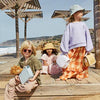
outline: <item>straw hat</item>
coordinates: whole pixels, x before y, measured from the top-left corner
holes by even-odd
[[[43,47],[43,50],[51,49],[55,49],[54,45],[52,43],[48,43],[44,45],[46,46]]]
[[[84,13],[85,9],[78,5],[73,5],[70,9],[70,16],[71,16],[78,11],[84,10],[83,11]]]

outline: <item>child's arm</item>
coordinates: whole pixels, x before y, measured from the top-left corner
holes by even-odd
[[[52,60],[54,65],[55,63],[56,65],[56,62],[57,56],[55,55]]]
[[[19,76],[17,74],[15,77],[16,85],[20,84],[21,83],[20,80]]]
[[[35,57],[33,57],[32,62],[35,72],[35,74],[33,78],[29,79],[29,81],[33,81],[37,79],[40,73],[41,68],[42,69],[41,65],[42,66],[41,62]]]
[[[67,54],[69,50],[69,45],[70,37],[69,39],[70,34],[69,36],[70,32],[69,28],[70,30],[70,25],[68,24],[64,33],[61,40],[60,49],[63,54]]]
[[[84,24],[85,28],[85,32],[86,40],[86,50],[87,52],[91,52],[92,48],[93,50],[93,45],[90,33],[88,27],[87,28],[86,24]]]
[[[31,80],[31,82],[35,80],[36,80],[37,76],[40,74],[40,70],[37,70],[33,78],[29,79],[30,82]]]

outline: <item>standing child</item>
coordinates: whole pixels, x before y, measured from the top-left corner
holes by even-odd
[[[31,92],[31,90],[38,86],[40,84],[40,80],[39,75],[41,68],[41,64],[39,60],[35,57],[36,53],[35,47],[34,46],[32,42],[28,40],[27,40],[23,42],[21,46],[21,53],[23,56],[20,60],[18,64],[18,66],[20,66],[22,68],[27,65],[29,65],[31,68],[33,72],[34,76],[33,78],[29,79],[29,81],[27,83],[23,84],[20,83],[20,80],[18,75],[15,76],[15,78],[12,78],[7,85],[5,91],[5,100],[14,100],[15,91],[24,92],[29,92],[27,93]]]
[[[83,65],[83,59],[86,53],[89,53],[93,48],[93,46],[89,30],[88,29],[84,22],[81,21],[82,17],[84,14],[85,9],[84,9],[78,5],[74,5],[70,10],[71,11],[71,15],[69,19],[69,22],[67,26],[64,34],[62,38],[60,48],[63,54],[68,55],[70,59],[70,62],[67,68],[65,69],[63,69],[63,75],[61,76],[60,77],[61,80],[65,80],[69,78],[73,78],[72,77],[79,79],[77,80],[81,80],[88,77],[88,67],[84,66]]]
[[[41,58],[42,60],[42,65],[43,63],[42,68],[42,69],[41,73],[50,74],[52,75],[61,73],[61,69],[56,63],[56,58],[57,56],[56,55],[58,54],[57,50],[52,43],[46,43],[44,47],[43,48],[42,54],[43,54]]]

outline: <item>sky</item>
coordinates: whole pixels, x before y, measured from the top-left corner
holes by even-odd
[[[31,38],[45,36],[51,36],[64,34],[65,26],[66,28],[66,23],[64,19],[60,18],[54,18],[52,19],[51,17],[55,9],[56,10],[69,10],[71,6],[75,5],[73,4],[77,4],[79,5],[87,10],[91,10],[91,12],[85,16],[91,18],[86,22],[86,26],[87,24],[88,28],[92,28],[94,27],[93,22],[94,24],[93,8],[93,0],[39,0],[41,8],[40,12],[41,10],[43,13],[43,18],[34,18],[30,20],[27,24],[27,38]],[[7,15],[6,16],[5,11],[1,11],[0,9],[0,43],[4,42],[8,40],[16,39],[15,26],[15,19],[13,19]],[[24,23],[23,21],[19,19],[19,38],[24,38]],[[38,9],[37,11],[39,11]]]

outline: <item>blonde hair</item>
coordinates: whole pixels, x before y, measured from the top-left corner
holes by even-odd
[[[32,52],[32,54],[36,55],[36,51],[35,47],[32,42],[33,41],[26,40],[22,43],[21,48],[20,50],[22,55],[23,55],[23,49],[28,48],[30,47],[28,46],[31,46]]]

